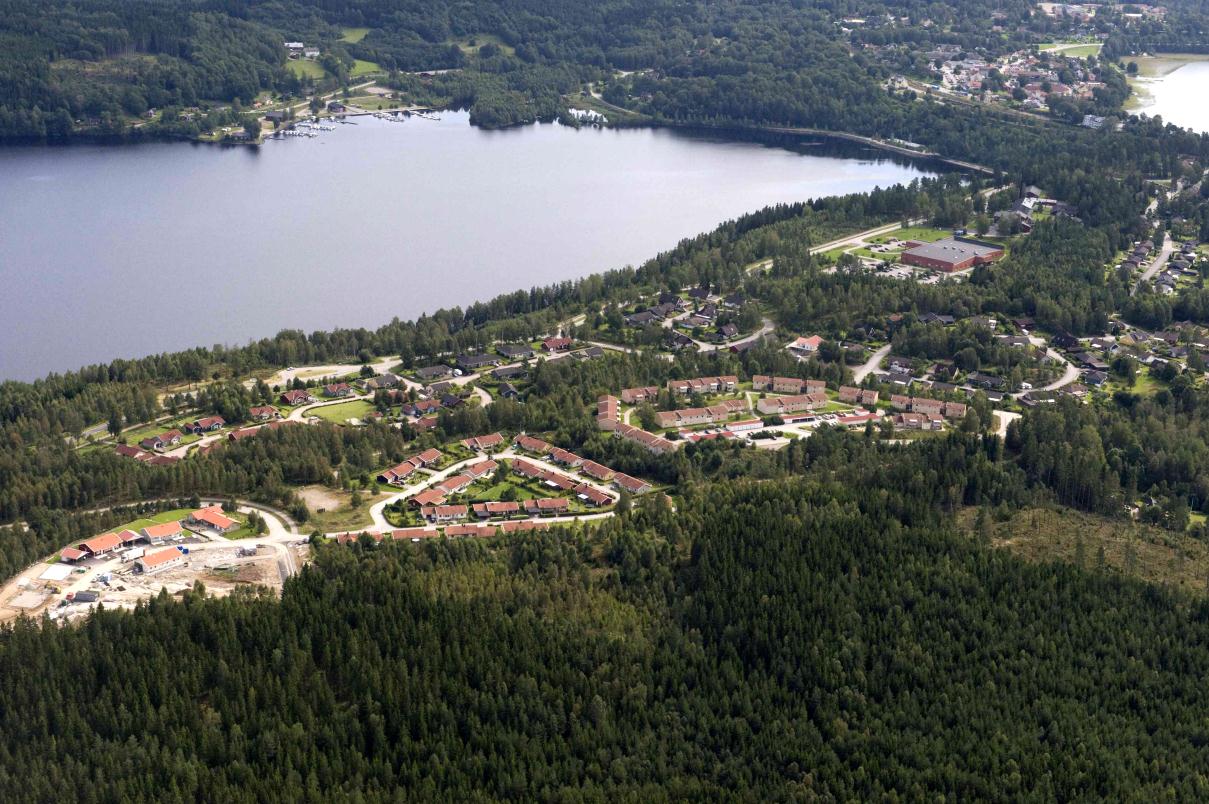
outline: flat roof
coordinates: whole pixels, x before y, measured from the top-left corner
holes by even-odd
[[[952,262],[957,263],[971,258],[982,257],[1002,251],[1001,246],[983,245],[968,241],[960,241],[950,237],[930,243],[926,243],[907,250],[902,253],[925,258]]]

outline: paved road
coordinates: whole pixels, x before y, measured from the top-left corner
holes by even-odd
[[[868,375],[874,372],[879,368],[881,361],[887,357],[890,353],[892,348],[891,344],[887,344],[874,352],[866,362],[854,370],[854,382],[857,384],[861,383]]]
[[[387,520],[384,513],[386,507],[401,500],[407,499],[423,491],[460,472],[466,467],[488,459],[519,458],[545,469],[571,476],[606,494],[616,501],[618,495],[615,491],[586,477],[576,476],[574,470],[556,465],[525,455],[521,455],[511,448],[509,448],[489,456],[480,454],[430,474],[419,484],[392,494],[372,505],[369,511],[374,528],[382,533],[390,532],[396,527]],[[600,518],[611,515],[611,511],[600,514],[574,515],[559,517],[545,517],[542,521],[555,522],[566,522]]]
[[[998,410],[994,410],[993,413],[997,418],[998,425],[994,433],[1002,438],[1006,438],[1008,428],[1011,422],[1021,418],[1021,414],[1019,413]]]
[[[1131,290],[1131,295],[1135,295],[1144,282],[1149,281],[1165,267],[1171,256],[1174,250],[1174,244],[1169,233],[1165,233],[1163,243],[1158,254],[1139,278]]]

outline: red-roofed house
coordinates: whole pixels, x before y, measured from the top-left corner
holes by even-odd
[[[596,506],[601,506],[606,505],[612,502],[612,498],[603,492],[585,483],[575,487],[574,492],[582,499]]]
[[[790,351],[804,355],[807,355],[816,353],[824,340],[819,336],[815,335],[814,336],[800,337],[796,339],[786,347]]]
[[[611,480],[615,474],[613,470],[603,465],[590,460],[585,460],[581,467],[582,472],[598,480],[605,481]]]
[[[206,432],[212,432],[222,428],[226,424],[224,419],[220,416],[209,416],[194,421],[194,422],[184,425],[184,429],[189,432],[195,434],[200,434]]]
[[[498,467],[497,461],[491,460],[485,460],[465,467],[464,473],[469,475],[476,479],[481,478],[495,471]]]
[[[583,462],[583,458],[567,450],[555,447],[551,452],[550,456],[553,461],[557,463],[573,467],[579,467]]]
[[[141,531],[142,536],[147,539],[149,543],[153,545],[162,543],[166,539],[181,535],[183,531],[181,523],[179,521],[153,525],[143,528]]]
[[[85,557],[88,553],[80,549],[72,547],[65,547],[60,551],[59,556],[61,560],[70,563],[72,563],[80,559]]]
[[[249,414],[252,419],[258,421],[264,421],[276,418],[279,416],[277,409],[271,406],[256,406],[249,409]]]
[[[421,515],[430,520],[437,523],[448,522],[463,519],[467,516],[469,508],[466,504],[454,504],[452,505],[443,505],[427,506],[421,509]]]
[[[542,349],[548,352],[567,351],[573,344],[573,340],[569,338],[555,337],[546,339],[542,343]]]
[[[522,459],[515,459],[512,464],[512,468],[515,473],[524,477],[531,478],[537,478],[542,476],[545,470],[538,466]]]
[[[450,525],[445,528],[445,535],[450,538],[459,537],[490,537],[496,535],[496,527],[489,525],[459,524],[461,525]]]
[[[282,393],[280,398],[284,404],[295,406],[307,403],[312,402],[313,398],[307,390],[303,389],[294,389]]]
[[[146,554],[134,562],[135,572],[148,574],[160,571],[179,564],[184,561],[184,554],[174,546],[166,549]]]
[[[173,429],[155,436],[151,436],[140,441],[140,445],[143,449],[150,450],[163,450],[179,444],[183,438],[183,434],[178,429]]]
[[[459,474],[448,478],[433,487],[434,490],[438,490],[447,495],[455,494],[463,490],[469,486],[474,482],[474,478],[466,474]]]
[[[379,481],[398,486],[404,485],[406,479],[416,471],[419,467],[413,458],[385,471],[378,476]]]
[[[78,549],[95,556],[104,555],[122,546],[122,541],[120,537],[117,533],[107,533],[93,538],[79,545]]]
[[[409,498],[408,503],[413,506],[422,507],[438,505],[445,501],[446,495],[441,491],[437,489],[428,489]]]
[[[221,506],[213,505],[194,511],[188,516],[186,521],[190,526],[215,531],[221,534],[229,533],[239,528],[239,522],[225,515]]]
[[[626,491],[632,494],[642,494],[650,491],[652,488],[651,484],[643,480],[621,473],[617,473],[613,480],[613,484],[618,488]]]
[[[497,432],[492,434],[464,439],[462,443],[473,451],[488,451],[497,447],[502,444],[504,440],[501,434]]]
[[[552,448],[547,442],[524,434],[520,434],[514,440],[514,444],[520,448],[526,451],[544,456],[548,454]]]
[[[353,392],[352,386],[345,382],[329,384],[324,386],[324,395],[331,398],[341,398],[350,396]]]
[[[480,518],[488,518],[494,516],[509,516],[520,512],[520,504],[515,501],[490,501],[483,503],[477,503],[473,504],[472,508],[476,516]]]
[[[391,534],[392,540],[399,541],[411,539],[430,538],[438,536],[439,532],[435,530],[431,530],[421,527],[413,527],[393,530]]]
[[[569,506],[569,501],[564,498],[542,498],[540,499],[531,499],[524,501],[524,506],[527,513],[540,515],[553,515],[567,511]]]

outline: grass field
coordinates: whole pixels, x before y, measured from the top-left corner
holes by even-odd
[[[377,111],[384,109],[394,108],[400,104],[400,101],[395,100],[376,95],[364,95],[351,98],[347,101],[348,105],[370,110]]]
[[[354,418],[361,419],[375,408],[370,402],[363,400],[352,400],[348,402],[316,408],[310,414],[336,424],[343,424]]]
[[[381,72],[382,68],[376,63],[359,59],[355,59],[353,67],[349,75],[354,78],[364,76],[372,73]]]
[[[141,518],[112,529],[112,533],[124,530],[138,531],[149,526],[182,520],[190,514],[195,509],[176,509],[156,514],[145,518]]]
[[[923,242],[933,242],[952,235],[950,230],[927,227],[908,227],[897,229],[884,235],[872,238],[868,241],[875,244],[884,244],[896,239],[900,241],[915,240]]]
[[[370,30],[370,28],[364,27],[347,27],[343,29],[340,41],[348,43],[356,43],[364,39]]]
[[[1030,561],[1061,561],[1081,564],[1091,571],[1100,566],[1100,553],[1103,549],[1103,571],[1132,577],[1202,595],[1209,591],[1209,546],[1189,536],[1126,520],[1109,519],[1066,509],[1035,508],[1016,512],[1005,522],[992,522],[989,526],[991,543]],[[961,513],[959,523],[975,536],[976,510],[970,509]]]
[[[183,424],[194,421],[198,418],[197,414],[184,415],[164,422],[145,425],[123,432],[122,436],[128,445],[137,446],[140,441],[148,437],[160,434],[172,429],[181,429]],[[183,436],[181,444],[188,444],[199,440],[200,436],[181,432]]]
[[[1071,58],[1084,58],[1094,55],[1098,55],[1102,47],[1102,43],[1048,43],[1039,45],[1040,51],[1052,51]]]
[[[287,68],[299,78],[306,78],[321,79],[327,75],[326,71],[321,65],[314,61],[299,59],[296,59],[287,61]]]
[[[490,34],[477,34],[453,42],[467,55],[477,55],[483,46],[490,43],[498,46],[505,54],[510,56],[515,55],[515,48],[506,44],[497,36]]]

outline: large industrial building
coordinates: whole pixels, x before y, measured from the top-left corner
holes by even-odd
[[[954,237],[914,246],[904,251],[901,256],[902,263],[944,272],[954,272],[996,261],[1004,256],[1004,249],[997,244],[961,237]]]

